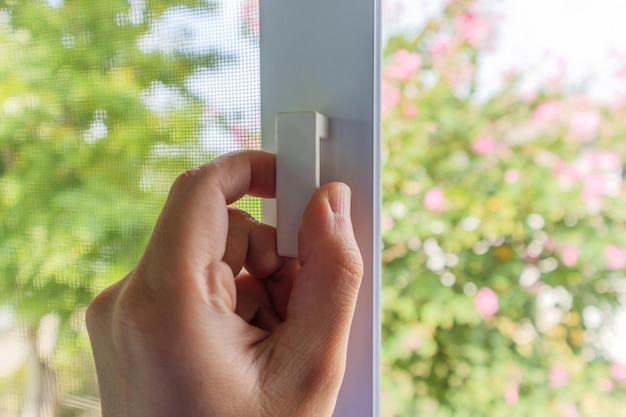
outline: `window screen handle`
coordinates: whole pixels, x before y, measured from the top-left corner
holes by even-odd
[[[301,112],[280,112],[276,116],[276,202],[277,253],[282,256],[297,257],[298,251],[298,232],[300,221],[305,209],[316,190],[320,185],[320,140],[328,138],[329,127],[327,118],[318,112],[311,111]]]

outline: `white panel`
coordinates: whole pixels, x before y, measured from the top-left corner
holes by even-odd
[[[379,367],[379,300],[380,261],[379,204],[380,195],[379,156],[379,66],[380,44],[379,27],[380,5],[378,0],[260,0],[262,129],[263,149],[275,152],[275,117],[278,112],[318,111],[328,117],[330,127],[329,140],[321,142],[321,182],[343,181],[353,189],[353,219],[359,244],[365,263],[365,273],[351,334],[347,370],[335,414],[340,417],[366,417],[378,415]],[[264,220],[271,222],[273,214],[272,203],[264,202]]]

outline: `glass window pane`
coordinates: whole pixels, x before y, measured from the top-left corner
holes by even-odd
[[[617,23],[624,3],[520,0],[449,0],[433,1],[387,0],[384,18],[387,31],[382,87],[383,123],[383,298],[382,414],[386,416],[568,416],[625,416],[624,397],[626,386],[626,251],[624,162],[626,158],[624,139],[624,26]]]

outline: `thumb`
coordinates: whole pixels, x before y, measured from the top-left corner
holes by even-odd
[[[363,272],[363,262],[355,239],[350,215],[351,201],[351,191],[347,185],[340,183],[331,183],[322,187],[315,193],[305,211],[300,226],[298,243],[301,268],[295,280],[287,312],[287,322],[295,326],[299,334],[296,339],[302,341],[314,354],[329,355],[328,349],[343,352],[347,347],[348,337]]]

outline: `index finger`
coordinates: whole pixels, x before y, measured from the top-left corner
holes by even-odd
[[[260,151],[240,151],[221,156],[208,163],[181,174],[173,184],[144,256],[158,260],[165,269],[160,271],[161,276],[167,269],[174,268],[172,272],[183,275],[187,272],[203,272],[210,261],[221,261],[224,255],[228,231],[228,216],[227,205],[247,194],[262,197],[275,197],[275,155]]]

